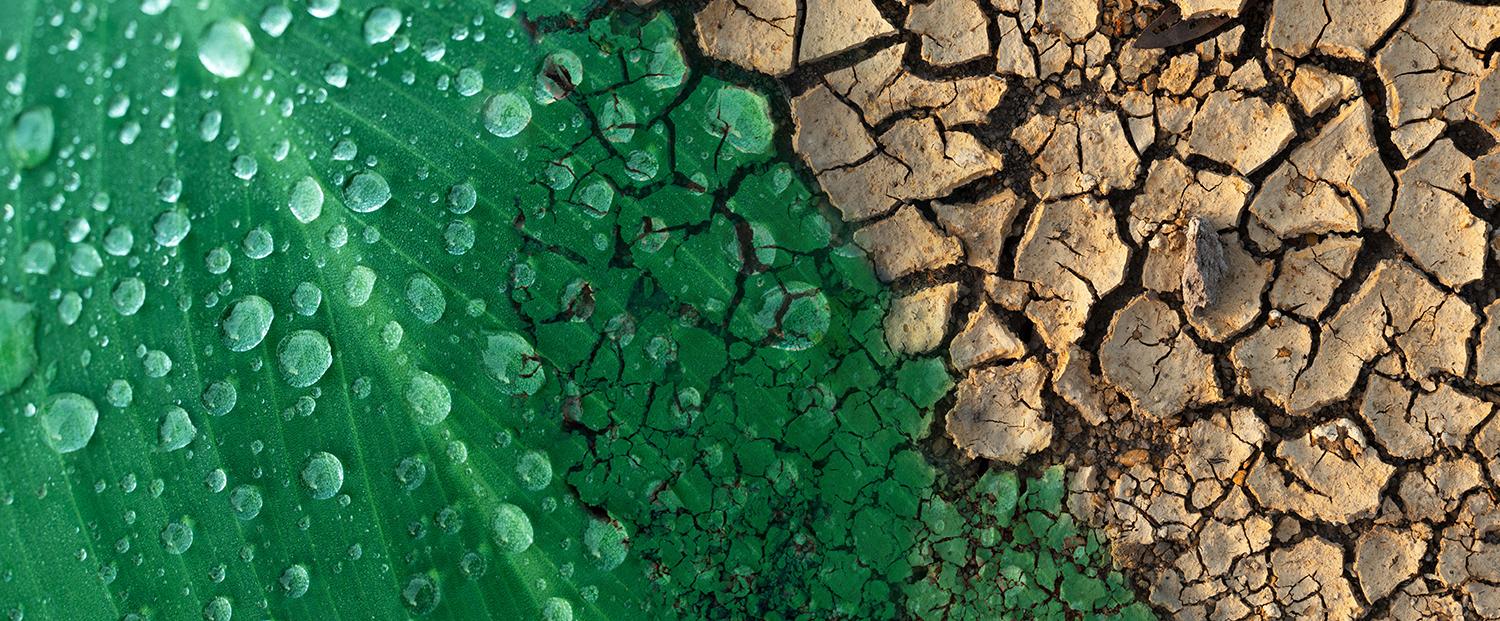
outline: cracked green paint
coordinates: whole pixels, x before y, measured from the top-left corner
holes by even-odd
[[[1027,483],[1003,471],[970,482],[923,455],[938,402],[953,383],[941,359],[899,359],[885,347],[880,329],[887,294],[776,144],[778,121],[760,87],[694,71],[673,19],[660,13],[587,9],[559,0],[425,6],[406,2],[215,3],[25,1],[0,18],[0,110],[9,120],[0,203],[0,610],[27,618],[403,618],[700,618],[708,615],[963,618],[1145,618],[1095,535],[1079,530],[1063,510],[1061,470]]]

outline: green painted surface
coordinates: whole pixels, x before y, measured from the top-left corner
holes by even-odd
[[[886,294],[775,144],[780,127],[762,90],[692,70],[669,16],[550,2],[353,2],[310,1],[20,0],[0,15],[0,118],[8,122],[0,163],[0,581],[0,611],[25,619],[497,618],[510,619],[1009,617],[1149,616],[1108,566],[1103,545],[1061,512],[1061,470],[1027,484],[998,471],[970,483],[951,479],[918,450],[950,380],[940,360],[897,360],[879,334]]]

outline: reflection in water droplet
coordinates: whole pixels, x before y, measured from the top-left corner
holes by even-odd
[[[46,442],[59,453],[66,453],[76,451],[84,447],[93,437],[98,420],[98,412],[94,403],[86,397],[75,393],[59,393],[49,397],[41,404],[39,418]]]
[[[341,461],[335,456],[326,452],[317,452],[308,458],[301,473],[301,479],[313,498],[319,500],[325,500],[331,498],[338,493],[344,483],[344,470]]]
[[[248,68],[255,45],[254,41],[248,29],[240,22],[229,19],[220,19],[209,25],[199,40],[198,59],[210,73],[222,78],[235,78],[244,74]]]
[[[494,95],[487,103],[483,111],[483,121],[487,130],[494,135],[503,138],[514,137],[527,127],[533,117],[529,103],[519,95],[507,92]]]

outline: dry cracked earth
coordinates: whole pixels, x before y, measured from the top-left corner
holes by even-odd
[[[1062,461],[1070,465],[1070,508],[1112,538],[1115,553],[1157,610],[1179,619],[1500,619],[1500,419],[1500,246],[1491,225],[1500,224],[1500,5],[1432,0],[708,0],[691,6],[699,47],[715,59],[778,79],[794,126],[790,143],[896,296],[884,325],[889,346],[909,355],[944,351],[959,381],[942,426],[957,459],[1018,465]]]

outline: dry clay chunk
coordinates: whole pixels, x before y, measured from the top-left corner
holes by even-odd
[[[1446,139],[1437,143],[1398,174],[1399,188],[1390,216],[1389,231],[1418,265],[1450,287],[1458,287],[1483,277],[1486,246],[1489,237],[1488,224],[1474,215],[1460,198],[1466,193],[1466,178],[1471,174],[1473,162]]]
[[[987,28],[987,20],[976,0],[932,0],[925,4],[911,4],[905,28],[921,37],[921,53],[924,61],[937,66],[951,66],[978,59],[988,54],[990,50]]]
[[[899,354],[918,354],[930,351],[941,343],[950,317],[952,307],[958,296],[958,285],[954,282],[924,289],[894,300],[884,322],[885,337],[892,350]]]
[[[951,80],[929,80],[909,74],[901,64],[907,45],[899,43],[881,50],[850,67],[830,72],[823,78],[826,84],[860,111],[866,123],[873,126],[881,123],[896,114],[912,110],[931,110],[946,128],[982,121],[998,104],[1006,89],[1005,82],[997,76],[978,76],[958,78]]]
[[[963,329],[955,336],[949,347],[951,361],[955,369],[965,370],[978,365],[1000,360],[1011,360],[1021,358],[1025,353],[1025,346],[990,308],[988,302],[981,302],[979,308],[971,315]]]
[[[1354,570],[1360,587],[1368,601],[1379,600],[1394,591],[1398,585],[1417,573],[1421,559],[1426,550],[1425,538],[1431,534],[1425,529],[1401,529],[1386,527],[1378,527],[1361,535],[1356,545],[1355,552]]]
[[[1261,98],[1228,91],[1218,91],[1209,95],[1193,120],[1193,129],[1188,141],[1191,152],[1231,166],[1243,175],[1249,175],[1287,146],[1295,135],[1290,115],[1282,103],[1268,103]]]
[[[797,0],[712,0],[696,15],[695,22],[699,45],[709,56],[727,61],[752,70],[773,75],[784,75],[793,69],[794,34],[797,15]]]
[[[1177,313],[1153,294],[1146,294],[1135,298],[1114,316],[1101,349],[1100,360],[1105,377],[1125,393],[1135,409],[1157,419],[1166,419],[1189,407],[1217,402],[1222,397],[1214,375],[1212,358],[1200,349],[1188,334],[1184,332]]]
[[[1367,101],[1361,100],[1345,108],[1311,140],[1297,149],[1269,178],[1249,207],[1257,223],[1282,240],[1311,233],[1350,232],[1383,226],[1391,207],[1394,182],[1381,159],[1374,139],[1372,113]],[[1260,245],[1269,251],[1279,246],[1279,240],[1264,240]]]
[[[1001,165],[1001,156],[985,147],[972,135],[961,131],[943,131],[930,119],[902,119],[878,138],[882,149],[875,156],[853,166],[825,170],[816,177],[832,203],[848,222],[857,222],[888,213],[899,201],[942,198],[963,184],[998,171]]]
[[[1232,347],[1230,357],[1237,371],[1241,390],[1250,394],[1262,396],[1284,408],[1291,396],[1296,378],[1305,366],[1312,346],[1311,331],[1305,326],[1294,321],[1284,319],[1264,325]]]
[[[1407,0],[1274,0],[1266,39],[1269,46],[1295,57],[1305,56],[1314,51],[1356,60],[1363,60],[1374,43],[1391,28],[1404,12]]]
[[[1376,451],[1372,450],[1359,427],[1347,419],[1338,419],[1311,429],[1303,436],[1282,442],[1276,447],[1276,461],[1263,457],[1250,470],[1246,484],[1263,506],[1274,511],[1291,511],[1307,519],[1344,524],[1372,514],[1380,505],[1380,493],[1395,468],[1382,461]]]
[[[1436,131],[1411,146],[1413,150],[1421,149],[1442,131],[1442,120],[1461,121],[1468,115],[1467,100],[1477,89],[1484,72],[1484,53],[1475,53],[1500,35],[1500,6],[1472,6],[1446,0],[1413,1],[1411,13],[1376,55],[1376,69],[1387,90],[1387,112],[1392,126],[1399,133],[1408,126],[1433,125]]]
[[[940,224],[948,233],[961,239],[965,252],[965,263],[992,273],[996,271],[1005,240],[1021,205],[1015,194],[1008,189],[971,203],[952,203],[935,202],[932,206]]]
[[[1438,289],[1406,262],[1387,260],[1378,265],[1361,287],[1323,328],[1319,348],[1313,355],[1313,360],[1298,378],[1288,409],[1294,413],[1302,413],[1347,398],[1364,366],[1390,351],[1397,353],[1407,375],[1434,388],[1430,379],[1436,372],[1462,376],[1468,361],[1467,339],[1477,319],[1467,303]]]
[[[791,101],[791,111],[795,127],[794,148],[816,173],[829,168],[851,164],[864,158],[874,150],[875,144],[856,112],[837,98],[826,86],[819,85]]]
[[[947,432],[958,447],[971,457],[991,459],[1014,465],[1050,445],[1053,433],[1053,425],[1041,417],[1045,409],[1040,393],[1046,374],[1040,363],[1032,359],[1024,362],[1002,367],[990,367],[972,371],[958,384],[956,402],[947,415]]]
[[[920,214],[914,206],[906,205],[889,217],[865,226],[854,233],[853,237],[856,244],[868,253],[880,278],[888,282],[918,271],[939,268],[955,263],[960,256],[959,241],[944,235]]]
[[[1288,548],[1274,550],[1270,556],[1270,567],[1273,578],[1275,599],[1289,619],[1322,619],[1330,621],[1346,621],[1356,618],[1362,611],[1362,607],[1355,597],[1351,586],[1343,571],[1343,549],[1321,537],[1312,536]]]
[[[1031,284],[1033,298],[1026,309],[1044,338],[1055,351],[1080,338],[1090,308],[1097,299],[1115,289],[1122,282],[1129,252],[1128,248],[1119,237],[1114,215],[1107,204],[1091,198],[1078,198],[1060,202],[1044,202],[1034,210],[1018,248],[1014,271],[1016,279]]]
[[[870,39],[894,33],[895,29],[882,16],[870,0],[805,0],[805,18],[800,42],[799,63],[816,61],[858,47]]]

